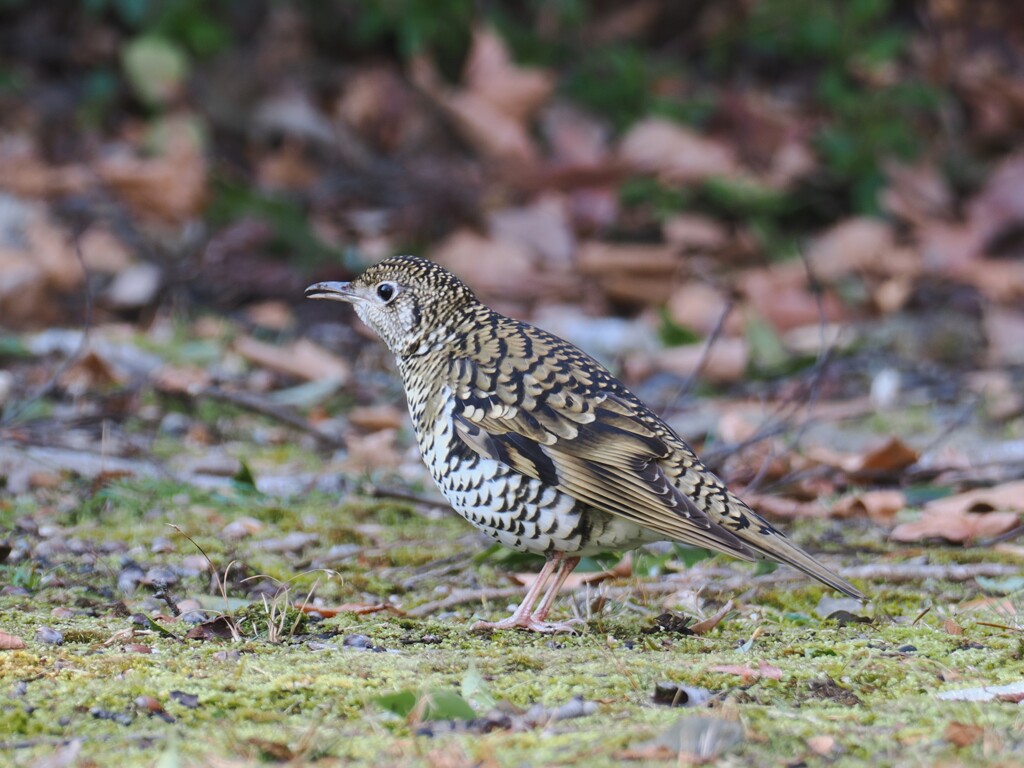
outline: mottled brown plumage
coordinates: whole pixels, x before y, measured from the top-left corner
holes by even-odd
[[[558,590],[581,556],[669,538],[747,559],[765,557],[792,565],[837,590],[858,598],[863,594],[792,543],[730,492],[678,435],[595,360],[567,342],[540,329],[496,313],[478,301],[469,288],[441,266],[416,257],[404,256],[381,261],[351,283],[320,283],[307,288],[307,297],[348,301],[397,357],[420,450],[436,483],[458,513],[497,540],[519,550],[544,554],[548,559],[542,574],[512,617],[497,623],[478,623],[478,627],[558,631],[569,626],[544,621]],[[547,582],[551,582],[536,610],[532,609]]]

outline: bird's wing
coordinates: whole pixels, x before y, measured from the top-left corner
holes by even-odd
[[[522,371],[514,358],[500,357],[484,363],[463,359],[452,361],[455,403],[453,416],[456,433],[476,454],[502,462],[524,475],[542,480],[585,503],[676,540],[724,552],[743,559],[752,560],[752,551],[736,536],[714,521],[671,482],[658,462],[672,455],[672,449],[654,430],[633,416],[636,407],[608,388],[595,387],[570,365],[555,358]]]

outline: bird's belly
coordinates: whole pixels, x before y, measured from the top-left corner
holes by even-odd
[[[592,508],[549,484],[522,474],[501,462],[480,456],[462,442],[449,427],[442,426],[431,440],[421,443],[421,450],[435,482],[453,508],[469,522],[502,544],[518,550],[537,553],[563,552],[585,556],[608,550],[627,549],[664,537],[621,518]]]
[[[658,539],[659,535],[620,518],[586,506],[572,497],[538,480],[527,477],[496,461],[475,456],[471,459],[461,459],[459,467],[434,478],[444,495],[455,510],[472,524],[499,542],[514,549],[537,553],[564,552],[585,556],[609,550],[626,549]]]

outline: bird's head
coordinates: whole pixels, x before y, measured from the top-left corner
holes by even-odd
[[[335,300],[352,304],[357,314],[387,345],[392,352],[400,357],[412,355],[444,340],[446,334],[464,316],[467,309],[478,303],[472,291],[449,271],[431,261],[412,256],[398,256],[386,259],[370,267],[351,282],[322,282],[309,286],[305,291],[306,298]]]

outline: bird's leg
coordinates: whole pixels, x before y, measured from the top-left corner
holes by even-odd
[[[508,629],[519,629],[544,633],[567,632],[575,631],[571,623],[548,623],[535,615],[532,607],[557,568],[557,574],[552,588],[545,592],[541,607],[546,615],[559,587],[578,562],[578,558],[565,558],[565,553],[558,552],[549,556],[537,578],[512,616],[497,622],[477,621],[472,627],[473,631]]]
[[[563,552],[561,555],[559,568],[555,575],[554,580],[544,596],[539,606],[532,616],[534,620],[541,621],[545,620],[552,606],[564,583],[580,561],[580,557],[565,557]]]

